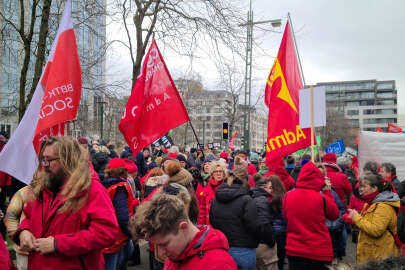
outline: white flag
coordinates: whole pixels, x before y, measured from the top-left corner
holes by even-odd
[[[326,125],[326,113],[325,86],[319,86],[317,87],[313,87],[313,94],[314,102],[313,100],[314,110],[314,127],[320,127]],[[300,128],[311,128],[311,101],[310,88],[306,88],[299,91],[299,108]]]

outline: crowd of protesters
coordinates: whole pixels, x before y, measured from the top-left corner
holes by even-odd
[[[114,145],[85,138],[52,137],[43,143],[38,155],[39,164],[30,185],[26,186],[4,173],[0,173],[1,209],[5,216],[1,228],[2,238],[14,240],[13,248],[16,254],[15,267],[9,256],[4,241],[0,241],[0,269],[93,269],[120,270],[140,263],[139,241],[144,238],[148,243],[150,270],[187,269],[280,269],[298,269],[332,269],[336,267],[350,268],[342,263],[345,256],[348,233],[356,246],[357,269],[378,269],[368,268],[384,262],[401,265],[401,256],[404,252],[405,220],[400,198],[404,196],[405,188],[396,175],[395,164],[369,161],[359,170],[357,157],[338,157],[332,153],[317,156],[312,163],[310,155],[287,157],[269,162],[260,153],[239,151],[232,152],[172,146],[168,149],[161,147],[146,148],[135,156],[129,147],[117,150]],[[0,134],[1,148],[7,139]]]

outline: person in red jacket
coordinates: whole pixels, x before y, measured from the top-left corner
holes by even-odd
[[[158,194],[138,207],[131,229],[137,238],[149,239],[154,242],[161,257],[167,257],[164,267],[165,270],[188,270],[192,269],[217,270],[237,270],[236,264],[228,252],[229,248],[228,242],[223,233],[208,226],[196,227],[190,220],[187,214],[186,206],[182,200],[174,195],[164,194]]]
[[[284,162],[282,158],[267,162],[268,169],[269,169],[267,173],[262,177],[265,178],[272,175],[277,175],[282,181],[284,185],[286,191],[288,191],[294,188],[294,180],[284,167]]]
[[[326,219],[335,220],[339,217],[339,211],[332,194],[330,190],[330,184],[326,185],[325,177],[314,163],[308,161],[302,168],[296,184],[296,188],[285,195],[283,202],[283,210],[284,216],[287,222],[287,235],[286,252],[288,257],[290,270],[307,269],[326,269],[326,265],[330,264],[333,259],[333,252],[331,238],[326,223]]]
[[[209,218],[209,213],[212,201],[215,197],[215,192],[224,182],[227,176],[227,170],[222,162],[211,162],[210,167],[210,172],[211,178],[208,183],[203,189],[201,197],[199,201],[199,216],[197,222],[198,225],[210,225]]]
[[[327,177],[329,177],[333,188],[338,195],[342,203],[345,203],[345,195],[349,196],[351,192],[352,194],[352,187],[346,175],[345,175],[337,164],[337,161],[336,154],[332,153],[328,153],[323,156],[323,165],[325,166],[327,173]]]
[[[27,204],[24,210],[25,218],[21,223],[17,231],[13,236],[13,240],[23,249],[29,252],[28,265],[28,270],[75,269],[104,269],[104,261],[101,249],[111,246],[116,239],[118,232],[118,226],[113,206],[105,188],[97,181],[91,179],[90,168],[76,140],[69,137],[51,137],[45,142],[44,151],[39,157],[43,170],[33,191],[37,199]]]

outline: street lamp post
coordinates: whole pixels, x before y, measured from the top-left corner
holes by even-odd
[[[104,120],[104,104],[108,103],[104,101],[98,101],[97,103],[99,104],[100,108],[100,140],[104,139],[103,138],[103,134],[104,124],[103,126]]]
[[[244,120],[243,124],[244,134],[243,133],[244,139],[244,150],[250,150],[250,126],[251,120],[250,116],[251,112],[251,87],[252,65],[252,57],[253,35],[253,25],[259,24],[270,23],[274,27],[281,27],[281,20],[279,19],[273,20],[269,20],[253,22],[252,0],[250,0],[250,9],[248,12],[248,16],[247,23],[238,25],[243,27],[246,26],[247,28],[247,34],[246,57],[245,79],[244,108],[245,112],[244,113]]]

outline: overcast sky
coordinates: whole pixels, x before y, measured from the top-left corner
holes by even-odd
[[[405,1],[399,0],[313,0],[309,1],[299,0],[253,0],[254,21],[273,19],[282,19],[283,27],[274,30],[281,32],[263,34],[258,28],[254,30],[254,38],[263,50],[255,51],[253,75],[255,82],[254,87],[259,88],[258,91],[264,90],[266,79],[278,50],[288,11],[292,18],[306,83],[313,84],[320,82],[375,79],[380,80],[396,80],[396,85],[398,92],[398,105],[400,114],[405,114],[405,17],[403,13],[405,9]],[[194,66],[193,70],[201,74],[204,85],[209,89],[214,89],[217,74],[214,70],[212,64],[201,58],[201,62]],[[181,63],[178,57],[169,53],[162,53],[167,65],[174,78],[189,68],[187,61]],[[128,57],[124,57],[119,60],[109,60],[111,64],[119,63],[120,67],[129,67]],[[122,77],[130,76],[131,71],[127,68],[125,72],[121,72]],[[263,51],[267,53],[267,57],[263,55]],[[240,65],[243,69],[243,60]]]

